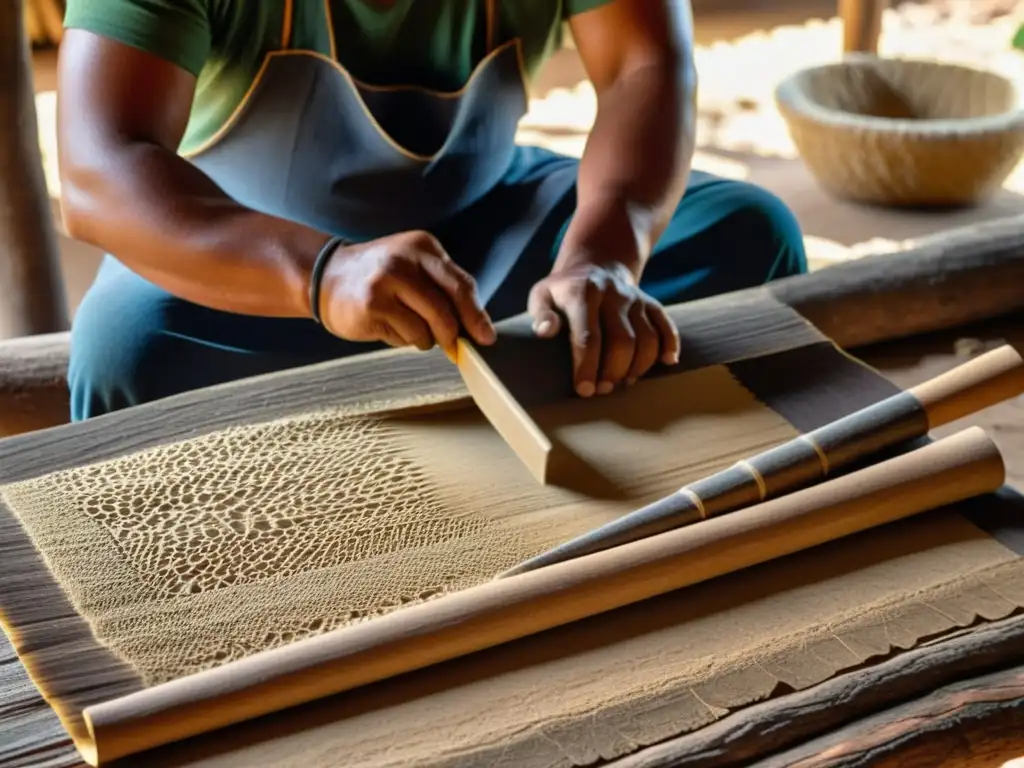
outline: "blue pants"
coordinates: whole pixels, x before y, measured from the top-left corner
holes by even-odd
[[[72,420],[80,420],[202,387],[369,351],[380,346],[349,342],[331,336],[311,320],[254,317],[220,312],[181,300],[138,276],[108,255],[79,308],[73,323],[69,375]],[[756,186],[693,172],[687,192],[647,266],[641,284],[650,295],[667,305],[748,287],[807,271],[801,232],[792,214],[776,197]],[[524,311],[531,286],[549,271],[575,206],[573,194],[551,215],[488,307],[495,321]],[[543,171],[546,165],[577,162],[536,148],[524,148],[518,162],[520,177]],[[470,221],[456,222],[434,234],[457,257],[448,243],[459,239],[457,232],[478,227],[487,218],[476,211]]]

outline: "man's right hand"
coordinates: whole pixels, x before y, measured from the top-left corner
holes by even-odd
[[[356,245],[340,247],[331,257],[324,274],[320,299],[321,318],[328,331],[344,339],[369,342],[379,341],[395,347],[412,346],[426,351],[437,344],[454,360],[457,338],[462,328],[477,344],[488,345],[495,341],[495,330],[477,295],[475,280],[449,257],[435,237],[424,231],[411,231]]]

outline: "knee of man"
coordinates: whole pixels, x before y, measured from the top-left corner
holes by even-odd
[[[146,353],[147,324],[117,311],[99,295],[87,295],[76,313],[71,333],[71,344],[68,377],[71,405],[71,421],[80,421],[124,408],[139,402],[146,368],[143,357]]]
[[[734,208],[721,223],[733,243],[731,249],[738,259],[743,259],[745,267],[756,273],[753,285],[807,272],[807,263],[802,231],[794,215],[784,202],[767,190],[748,183],[738,183],[735,189]]]

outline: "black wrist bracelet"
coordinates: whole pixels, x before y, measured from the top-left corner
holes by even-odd
[[[322,320],[320,312],[320,299],[323,276],[327,265],[331,257],[339,246],[348,244],[344,238],[336,236],[326,242],[317,255],[312,269],[309,286],[310,309],[313,320],[322,326]]]

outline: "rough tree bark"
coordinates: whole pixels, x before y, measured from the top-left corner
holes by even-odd
[[[22,0],[1,0],[0,5],[0,339],[66,330],[68,323],[66,304],[58,257],[58,242],[43,171],[31,74],[30,52],[24,29],[24,9]]]

